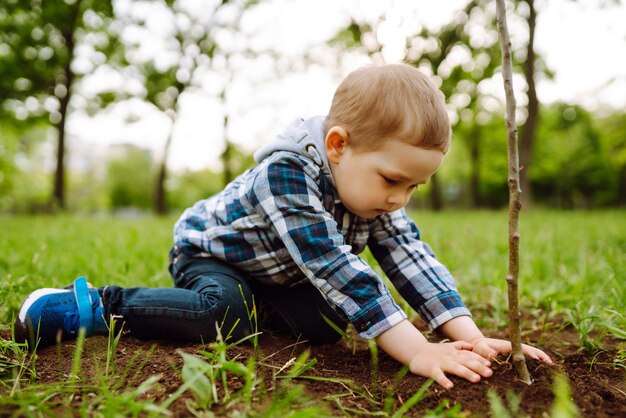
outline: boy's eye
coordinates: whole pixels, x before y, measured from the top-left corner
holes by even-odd
[[[397,181],[387,177],[383,175],[382,177],[387,184],[392,185],[396,185],[398,183]]]

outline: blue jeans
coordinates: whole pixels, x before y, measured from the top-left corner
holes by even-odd
[[[342,337],[325,321],[322,314],[344,331],[348,324],[335,312],[312,284],[308,283],[291,287],[266,286],[249,280],[244,272],[218,259],[191,257],[171,250],[169,271],[174,281],[175,288],[123,288],[116,286],[108,286],[101,289],[106,315],[122,315],[125,329],[138,338],[213,342],[217,336],[216,325],[224,338],[230,333],[233,342],[254,332],[255,318],[249,319],[249,313],[256,303],[256,319],[259,330],[274,330],[292,335],[313,345],[334,343]]]

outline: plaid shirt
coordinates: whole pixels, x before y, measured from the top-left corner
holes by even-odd
[[[307,280],[316,286],[335,310],[351,322],[363,338],[373,338],[405,319],[406,315],[395,302],[381,279],[365,261],[357,256],[367,245],[397,290],[433,329],[455,317],[470,314],[456,290],[454,280],[445,266],[436,260],[430,248],[420,240],[420,232],[403,209],[371,219],[363,219],[347,211],[341,202],[331,182],[318,163],[294,152],[280,151],[272,154],[255,167],[245,172],[228,185],[222,192],[187,209],[176,224],[174,233],[177,250],[192,256],[220,258],[246,271],[250,278],[267,284],[291,286]]]

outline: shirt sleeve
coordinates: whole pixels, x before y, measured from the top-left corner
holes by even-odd
[[[322,196],[316,180],[320,174],[318,166],[304,162],[295,156],[267,162],[266,168],[260,171],[254,182],[250,202],[268,225],[273,229],[303,273],[333,307],[353,324],[362,337],[368,339],[373,338],[406,318],[405,314],[395,302],[381,279],[364,260],[352,253],[338,229],[335,220],[322,204]]]
[[[401,295],[418,313],[426,322],[430,328],[434,329],[453,318],[459,316],[471,316],[470,311],[464,305],[456,288],[454,279],[446,267],[437,260],[429,246],[420,240],[420,231],[403,209],[376,218],[370,229],[370,236],[368,243],[370,250]]]

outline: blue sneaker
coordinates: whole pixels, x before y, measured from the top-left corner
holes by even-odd
[[[78,277],[70,288],[62,289],[45,288],[39,289],[31,293],[22,306],[15,322],[15,337],[18,342],[27,341],[30,349],[52,345],[56,343],[59,330],[63,340],[76,338],[81,327],[85,327],[86,335],[107,333],[104,308],[97,290],[89,286],[85,277]]]

